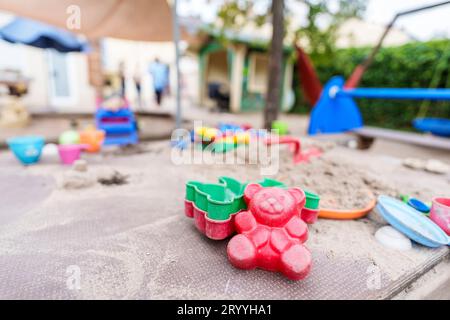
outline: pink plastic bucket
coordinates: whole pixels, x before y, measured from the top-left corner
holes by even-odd
[[[80,158],[81,151],[87,147],[85,145],[75,144],[69,144],[65,145],[58,145],[58,150],[62,164],[70,165]]]
[[[449,235],[450,235],[450,198],[432,198],[432,205],[430,213],[430,219],[436,223],[441,229]]]

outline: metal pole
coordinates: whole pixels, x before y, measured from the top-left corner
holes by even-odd
[[[444,2],[437,3],[430,5],[425,6],[410,10],[398,13],[397,16],[398,17],[422,11],[434,8],[441,6],[450,4],[450,1],[442,1]]]
[[[337,92],[337,96],[350,96],[354,98],[367,98],[390,99],[394,99],[431,100],[450,100],[450,89],[433,89],[411,88],[360,88],[356,89],[348,89]]]
[[[372,50],[370,54],[361,64],[357,66],[352,74],[347,81],[345,86],[348,88],[353,88],[357,87],[363,75],[372,63],[376,55],[381,48],[384,41],[387,36],[398,19],[399,18],[411,14],[450,4],[450,1],[446,1],[418,8],[397,13],[391,21],[386,27],[383,33],[376,46]]]
[[[179,63],[180,56],[179,43],[180,34],[178,17],[177,12],[177,0],[173,0],[172,9],[173,31],[173,40],[175,48],[175,54],[176,76],[176,127],[177,129],[181,127],[181,98],[180,87],[181,87]]]

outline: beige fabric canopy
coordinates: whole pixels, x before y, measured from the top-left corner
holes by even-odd
[[[91,39],[103,37],[112,37],[140,41],[173,41],[171,10],[167,0],[103,0],[99,1],[87,0],[0,0],[0,10],[8,11],[16,15],[22,16],[37,20],[78,33],[84,34]],[[80,15],[79,28],[70,28],[75,20],[71,19],[72,14],[79,9]]]
[[[16,15],[30,18],[84,35],[90,40],[93,51],[88,55],[89,69],[89,81],[95,87],[97,94],[101,95],[102,79],[99,39],[103,37],[109,37],[140,41],[173,41],[175,45],[176,55],[177,88],[176,93],[176,128],[181,127],[181,111],[179,61],[180,56],[178,43],[180,38],[187,38],[186,33],[180,31],[178,25],[178,19],[172,20],[172,13],[176,11],[176,0],[67,0],[0,0],[0,10],[8,11]],[[174,6],[173,11],[169,6],[168,1]]]

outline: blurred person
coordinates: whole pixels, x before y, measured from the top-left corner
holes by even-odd
[[[134,74],[133,79],[135,86],[137,96],[137,100],[139,108],[141,108],[142,104],[141,93],[142,88],[141,87],[141,83],[142,81],[140,72],[139,67],[136,67],[135,73]]]
[[[124,61],[120,61],[119,65],[119,69],[120,87],[120,96],[123,98],[125,98],[126,93],[125,92],[126,88],[125,69],[125,65]]]
[[[170,80],[170,68],[169,64],[165,64],[167,76],[167,82],[164,92],[169,96],[171,95]]]
[[[155,58],[155,60],[150,64],[149,71],[152,77],[155,96],[157,105],[160,106],[162,101],[162,95],[168,84],[168,75],[167,66],[160,62],[159,58]]]

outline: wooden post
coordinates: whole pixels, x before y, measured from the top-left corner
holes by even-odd
[[[172,5],[173,41],[175,48],[175,57],[176,79],[176,129],[181,128],[181,84],[180,63],[180,50],[179,46],[180,36],[180,31],[177,10],[177,0],[173,0]]]
[[[230,111],[234,113],[241,111],[242,94],[242,90],[243,72],[246,52],[247,48],[244,44],[237,44],[233,46],[234,55],[233,64],[231,70],[230,100]]]
[[[90,39],[90,42],[92,50],[88,56],[89,81],[89,83],[93,86],[95,90],[97,99],[102,99],[103,75],[103,70],[101,56],[101,52],[100,39]]]
[[[270,130],[273,121],[277,119],[279,111],[281,99],[281,94],[283,54],[284,21],[284,0],[272,0],[272,22],[273,30],[270,50],[269,67],[269,74],[268,87],[265,111],[264,114],[264,125],[265,129]]]

